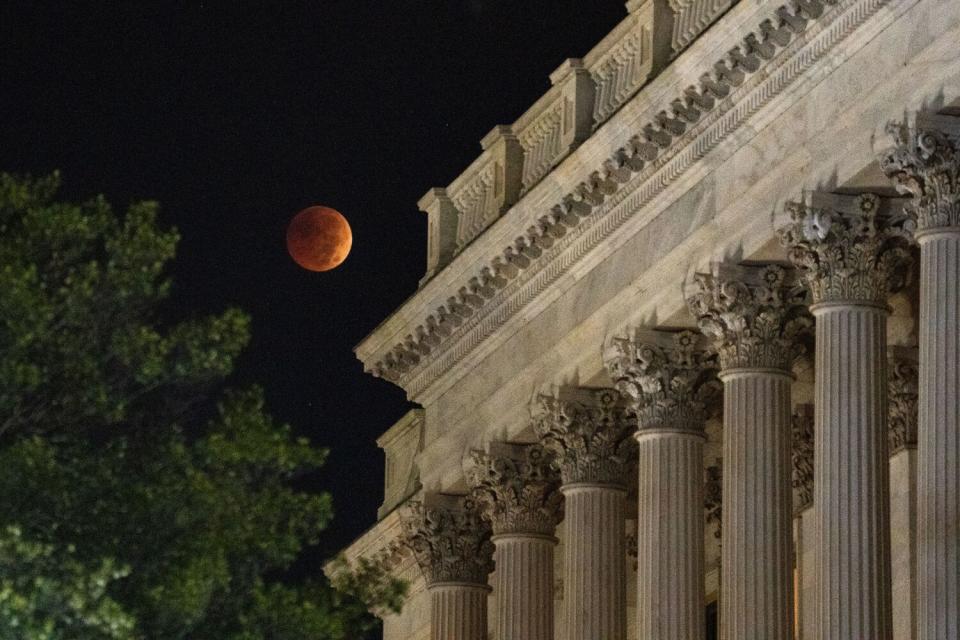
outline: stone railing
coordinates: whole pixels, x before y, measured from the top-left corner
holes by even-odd
[[[423,445],[423,426],[424,418],[422,409],[412,409],[377,440],[377,444],[385,453],[384,500],[378,511],[378,518],[382,518],[420,489],[419,474],[416,464],[416,457]]]
[[[780,90],[766,87],[776,82],[779,88],[795,79],[801,67],[770,63],[779,56],[789,57],[819,35],[822,22],[829,23],[850,5],[860,2],[876,8],[887,0],[801,0],[784,5],[772,0],[759,7],[764,17],[751,32],[742,27],[734,37],[719,32],[713,40],[727,39],[729,46],[711,65],[702,59],[697,68],[683,70],[692,83],[670,95],[656,96],[663,108],[658,112],[651,107],[645,120],[632,125],[633,134],[577,182],[568,181],[569,192],[559,197],[527,229],[490,252],[488,258],[459,275],[460,280],[446,283],[447,299],[417,321],[409,318],[393,323],[389,340],[375,345],[369,338],[356,349],[368,372],[398,384],[414,397],[480,342],[491,330],[513,314],[504,304],[520,305],[512,298],[525,284],[535,291],[563,273],[563,269],[547,270],[562,251],[579,240],[593,247],[604,235],[579,236],[576,231],[584,220],[592,217],[589,227],[597,228],[597,211],[610,212],[603,202],[628,182],[643,177],[643,195],[631,210],[616,210],[619,225],[694,163],[696,158],[732,131],[730,120],[744,121],[753,110],[735,108],[739,100],[767,101]],[[836,43],[852,31],[859,23],[843,22],[822,37]]]
[[[522,191],[526,192],[544,176],[573,149],[591,134],[593,127],[594,82],[580,59],[567,59],[550,77],[552,88],[513,124],[513,128],[516,132],[523,150]]]
[[[582,59],[567,59],[550,77],[552,87],[513,124],[496,126],[481,142],[482,154],[449,187],[431,189],[418,203],[420,209],[428,214],[428,266],[421,284],[429,280],[475,238],[509,209],[613,114],[632,98],[650,79],[736,0],[631,0],[627,3],[628,15]]]
[[[459,214],[456,236],[456,245],[458,252],[517,201],[520,190],[520,173],[522,165],[522,152],[519,142],[509,126],[498,125],[481,140],[482,155],[447,188],[447,192]]]
[[[674,16],[672,39],[672,49],[676,52],[682,51],[688,45],[710,24],[739,0],[669,0],[669,4]]]
[[[584,62],[595,84],[595,98],[593,117],[596,125],[603,123],[624,104],[643,86],[654,70],[654,32],[668,32],[656,18],[665,19],[663,11],[659,17],[656,10],[661,3],[656,0],[628,3],[629,15],[584,57]],[[666,60],[661,60],[661,66]]]

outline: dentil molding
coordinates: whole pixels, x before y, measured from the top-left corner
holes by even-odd
[[[551,208],[531,220],[526,232],[451,290],[446,302],[409,327],[404,339],[361,354],[366,370],[405,389],[410,398],[417,398],[497,330],[530,303],[681,176],[848,37],[891,0],[797,0],[774,10],[754,30],[732,45],[725,57],[691,75],[691,86],[663,104],[663,110],[637,131]],[[505,224],[514,212],[510,211],[497,222]]]

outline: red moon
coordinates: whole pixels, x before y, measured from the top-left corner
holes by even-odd
[[[352,233],[346,218],[336,210],[322,206],[312,206],[301,211],[292,219],[287,229],[286,238],[288,252],[295,262],[307,270],[319,272],[328,271],[338,266],[347,258],[352,246]]]

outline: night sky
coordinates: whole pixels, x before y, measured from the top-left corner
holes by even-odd
[[[425,269],[426,217],[415,204],[430,187],[447,185],[480,153],[479,140],[497,123],[511,123],[549,87],[548,74],[567,57],[581,57],[627,14],[621,0],[316,0],[312,2],[6,2],[0,3],[0,171],[41,174],[60,168],[64,178],[63,198],[78,200],[102,193],[119,209],[138,199],[159,200],[164,224],[178,227],[183,237],[173,269],[175,286],[171,303],[179,315],[201,314],[237,305],[253,315],[253,341],[239,364],[234,382],[263,384],[273,415],[332,451],[328,465],[308,485],[333,491],[337,517],[305,571],[373,525],[382,496],[383,459],[374,440],[410,408],[401,389],[365,374],[351,349],[415,291]],[[285,225],[295,212],[314,203],[335,207],[349,219],[354,235],[353,251],[342,267],[327,273],[304,272],[289,259],[284,246]]]

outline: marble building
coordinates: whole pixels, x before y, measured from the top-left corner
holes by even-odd
[[[558,66],[544,95],[512,124],[498,125],[481,141],[481,154],[452,184],[428,191],[418,203],[428,219],[428,265],[418,290],[355,349],[368,372],[401,387],[418,406],[377,440],[386,457],[385,497],[376,523],[346,550],[347,558],[369,557],[411,583],[403,613],[384,617],[385,640],[787,640],[960,640],[960,1],[950,0],[630,0],[621,23],[591,50]]]

